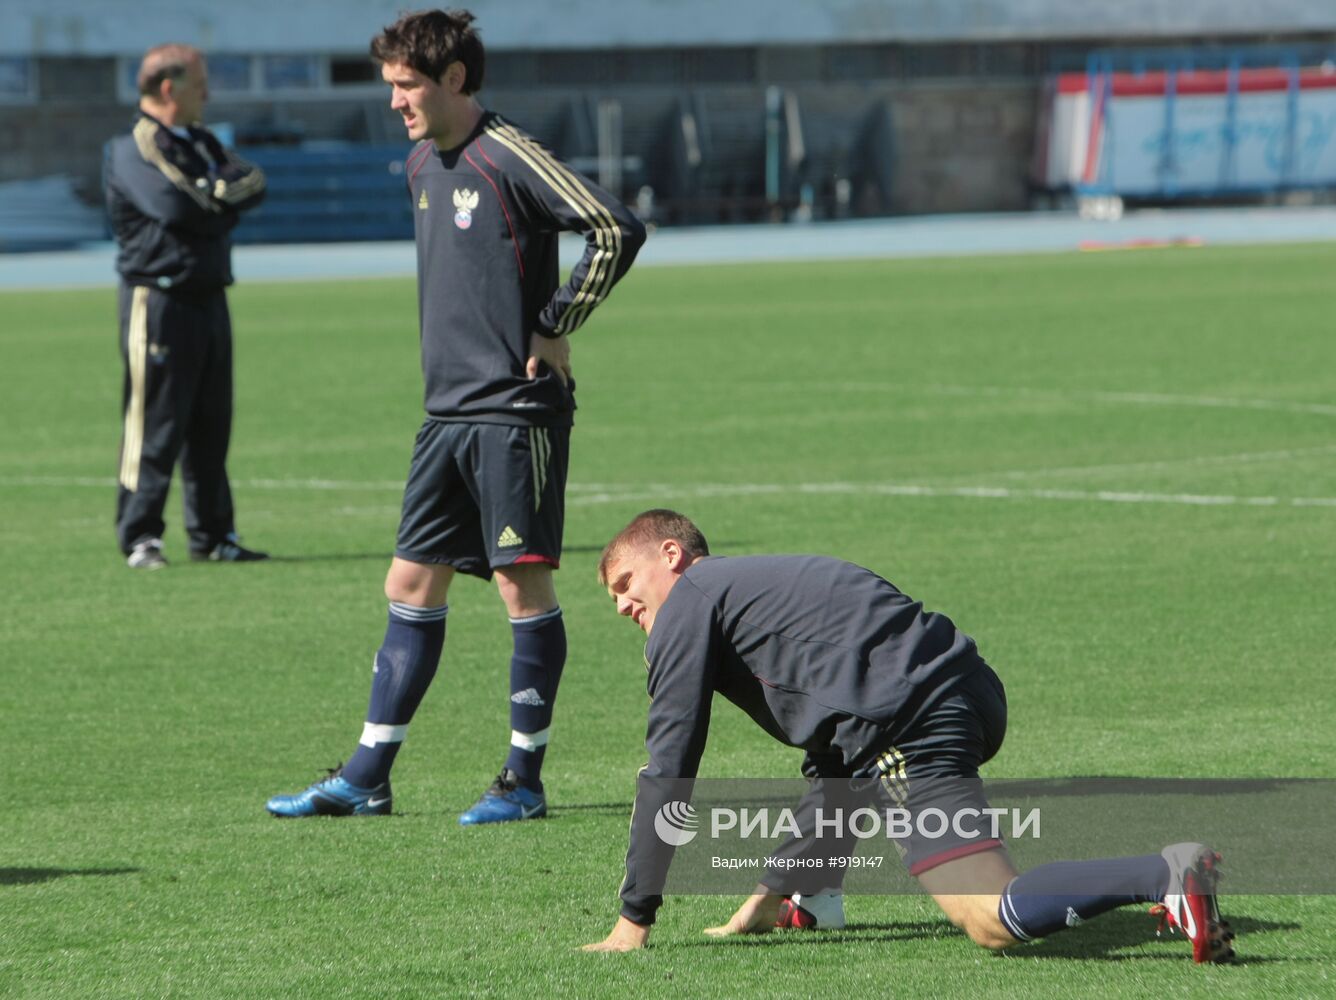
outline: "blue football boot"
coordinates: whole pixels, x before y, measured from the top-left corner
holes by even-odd
[[[267,801],[266,808],[272,815],[282,818],[299,818],[317,816],[389,815],[392,808],[392,796],[389,781],[370,789],[354,786],[341,776],[341,766],[330,770],[327,777],[313,784],[301,792],[291,795],[276,795]]]
[[[515,771],[505,768],[493,784],[469,810],[460,815],[459,823],[466,826],[541,818],[546,817],[546,801],[544,795],[521,785]]]

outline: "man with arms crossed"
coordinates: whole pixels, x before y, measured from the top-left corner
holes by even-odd
[[[714,692],[733,702],[776,739],[807,751],[804,774],[831,779],[872,779],[913,812],[915,789],[948,788],[963,812],[981,821],[987,803],[978,784],[978,768],[1000,748],[1007,722],[1003,685],[966,634],[866,569],[836,559],[812,556],[710,557],[707,542],[691,520],[670,510],[650,510],[636,517],[604,550],[598,573],[621,613],[646,633],[650,704],[646,742],[650,760],[638,778],[620,916],[609,937],[586,950],[623,952],[644,946],[662,899],[643,876],[667,866],[653,827],[663,779],[694,779],[705,745]],[[907,867],[956,925],[984,948],[998,950],[1059,931],[1118,906],[1151,902],[1169,925],[1189,935],[1197,962],[1229,960],[1232,935],[1215,906],[1216,853],[1201,844],[1177,844],[1153,855],[1044,865],[1018,875],[1001,841],[954,827],[948,836],[929,841],[916,832],[903,845]],[[714,935],[763,932],[793,920],[783,869],[779,867]],[[790,855],[812,841],[810,793],[796,813],[807,838],[789,840],[777,853]]]
[[[267,556],[240,545],[235,533],[233,500],[225,467],[233,413],[232,331],[225,288],[232,283],[230,233],[241,213],[258,205],[266,193],[264,173],[230,153],[200,121],[208,98],[207,66],[200,51],[184,44],[164,44],[147,51],[138,70],[139,108],[131,133],[112,140],[106,150],[104,183],[109,219],[118,247],[116,267],[120,277],[121,349],[125,367],[123,428],[116,523],[119,544],[131,569],[154,570],[168,565],[163,552],[164,511],[174,466],[180,458],[187,530],[191,559],[220,562],[254,562]]]
[[[551,574],[560,560],[569,434],[575,408],[568,339],[626,272],[645,238],[644,228],[613,196],[577,175],[521,130],[479,104],[474,95],[482,84],[485,52],[467,11],[407,13],[373,40],[371,49],[415,147],[405,165],[415,215],[426,420],[417,434],[394,555],[384,589],[390,603],[386,636],[375,658],[369,709],[358,747],[345,766],[300,793],[272,797],[266,808],[279,817],[386,814],[391,810],[390,770],[413,715],[437,669],[445,637],[447,592],[455,572],[496,579],[513,628],[510,708],[512,743],[499,777],[459,822],[469,825],[537,818],[547,813],[541,772],[557,689],[566,656],[566,636]],[[583,233],[587,248],[564,285],[559,282],[557,235],[561,229]]]

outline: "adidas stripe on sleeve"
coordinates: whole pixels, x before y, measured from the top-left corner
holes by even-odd
[[[486,127],[485,136],[512,154],[519,167],[511,178],[527,197],[529,210],[554,229],[583,233],[586,241],[585,251],[565,284],[561,285],[538,317],[539,332],[552,337],[568,334],[579,328],[631,265],[646,236],[644,226],[612,195],[574,172],[533,139],[497,116]]]

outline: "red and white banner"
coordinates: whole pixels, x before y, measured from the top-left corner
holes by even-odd
[[[1326,67],[1298,70],[1275,68],[1226,71],[1062,74],[1049,81],[1036,161],[1037,180],[1048,189],[1074,188],[1085,193],[1154,196],[1336,185],[1336,70]]]

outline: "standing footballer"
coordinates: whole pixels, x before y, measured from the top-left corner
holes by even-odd
[[[390,770],[417,707],[437,670],[445,638],[448,588],[456,571],[488,579],[494,574],[513,629],[509,754],[496,781],[459,819],[464,826],[544,817],[547,805],[540,773],[567,648],[552,572],[560,562],[569,435],[575,407],[568,340],[631,265],[645,238],[644,228],[615,197],[576,174],[535,140],[475,100],[483,79],[484,50],[467,11],[432,11],[404,15],[371,41],[371,50],[411,139],[418,140],[405,165],[415,218],[426,418],[417,436],[405,492],[395,552],[385,583],[390,615],[383,643],[375,657],[369,708],[359,745],[347,764],[298,794],[272,797],[266,808],[278,817],[385,814],[391,811]],[[559,282],[557,232],[582,232],[587,248],[565,284]]]

